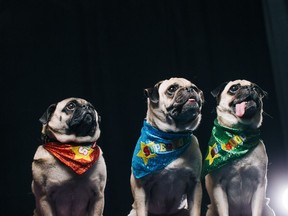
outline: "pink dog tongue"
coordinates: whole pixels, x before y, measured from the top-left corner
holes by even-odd
[[[242,117],[243,116],[245,112],[246,104],[248,102],[243,102],[235,105],[237,106],[235,107],[236,109],[236,114],[238,117]]]

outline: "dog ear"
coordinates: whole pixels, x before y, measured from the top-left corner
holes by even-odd
[[[154,87],[152,88],[148,88],[144,89],[144,96],[145,94],[146,98],[150,98],[151,102],[156,103],[158,103],[159,99],[159,96],[158,89]]]
[[[262,98],[264,97],[268,97],[268,93],[261,88],[256,84],[254,84],[254,87],[255,89]]]
[[[229,82],[225,82],[221,84],[212,91],[211,92],[212,96],[214,97],[218,97],[221,91],[222,92],[223,91],[225,87],[228,83]]]
[[[200,90],[199,94],[202,101],[203,103],[205,100],[204,94],[202,90]]]
[[[264,97],[268,97],[268,92],[265,91],[260,88],[261,90],[261,91],[262,94],[260,94]]]
[[[51,104],[47,109],[45,113],[43,114],[39,120],[42,124],[47,124],[48,120],[49,121],[52,114],[55,110],[56,108],[56,104]]]
[[[156,103],[160,102],[159,101],[159,92],[158,92],[160,84],[164,81],[161,81],[156,84],[155,85],[153,88],[148,88],[144,89],[144,95],[147,97],[145,98],[150,98],[151,102]]]

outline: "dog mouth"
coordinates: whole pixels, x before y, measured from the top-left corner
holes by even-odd
[[[234,112],[237,117],[242,118],[251,118],[255,115],[258,110],[258,102],[253,99],[249,97],[244,100],[238,101],[233,105]]]
[[[192,98],[189,98],[185,104],[191,105],[196,104],[197,104],[197,100],[195,98],[191,97]]]
[[[85,112],[87,113],[82,113],[82,114],[78,116],[73,118],[73,119],[70,123],[70,128],[69,126],[70,132],[78,136],[92,136],[95,132],[97,123],[96,122],[95,116],[91,113],[89,112]]]
[[[183,97],[181,101],[177,101],[177,103],[174,103],[173,106],[169,107],[167,110],[170,114],[170,115],[174,120],[181,121],[181,122],[184,121],[186,122],[194,120],[198,115],[200,112],[200,107],[201,107],[200,103],[195,96],[191,96],[185,99]]]
[[[180,101],[177,105],[176,103],[176,108],[177,106],[180,112],[181,109],[181,112],[186,111],[192,109],[192,110],[194,109],[198,109],[200,106],[199,102],[195,96],[189,96],[191,97],[184,99],[181,103]]]

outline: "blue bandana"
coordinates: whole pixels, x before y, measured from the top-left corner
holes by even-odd
[[[145,176],[151,173],[162,169],[174,160],[178,158],[187,148],[191,144],[192,136],[192,132],[184,133],[167,133],[159,130],[153,127],[145,121],[143,126],[141,130],[141,135],[139,138],[133,153],[132,163],[133,173],[136,178],[140,178]]]

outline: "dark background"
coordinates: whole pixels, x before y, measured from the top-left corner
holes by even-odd
[[[286,215],[279,206],[282,187],[288,184],[287,171],[287,130],[287,121],[288,47],[287,2],[283,1],[264,0],[220,1],[198,0],[194,1],[102,0],[95,1],[89,0],[1,0],[0,5],[0,63],[1,79],[0,83],[1,103],[1,183],[1,215],[32,215],[34,207],[34,198],[31,192],[31,163],[36,149],[40,142],[41,125],[38,120],[50,104],[71,96],[81,97],[93,103],[102,118],[101,135],[98,144],[103,149],[108,171],[108,175],[104,216],[125,216],[130,211],[132,200],[129,181],[131,157],[146,113],[146,100],[143,93],[144,88],[151,87],[160,80],[172,77],[184,77],[195,83],[205,94],[202,123],[195,133],[199,140],[202,152],[205,153],[215,115],[214,111],[216,103],[210,92],[222,82],[237,79],[246,79],[256,83],[270,94],[264,101],[264,109],[266,113],[261,130],[269,159],[267,196],[271,198],[270,204],[278,215]],[[203,216],[209,201],[203,184]]]

